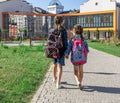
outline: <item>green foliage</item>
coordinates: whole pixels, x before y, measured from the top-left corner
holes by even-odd
[[[20,28],[19,30],[20,32],[24,32],[28,29],[24,27],[22,28]]]
[[[44,52],[45,50],[45,46],[46,42],[45,44],[46,41],[42,41],[38,47],[37,45],[37,50],[41,52]]]
[[[96,39],[99,40],[99,30],[96,30]]]
[[[29,103],[30,99],[32,98],[33,94],[37,89],[44,79],[46,73],[49,68],[49,67],[51,60],[47,58],[43,55],[44,53],[42,48],[41,52],[38,48],[40,47],[38,46],[26,46],[20,45],[22,46],[14,47],[8,47],[7,50],[4,46],[0,46],[0,84],[0,102],[3,103]],[[45,47],[39,46],[43,48]]]
[[[120,42],[116,43],[115,45],[120,47]]]
[[[88,29],[87,33],[87,37],[89,41],[90,39],[90,31]]]
[[[115,44],[110,44],[108,45],[107,43],[93,42],[88,42],[89,46],[93,48],[107,53],[120,57],[120,46],[116,46]]]
[[[2,29],[1,32],[3,33],[8,32],[8,29]]]
[[[8,49],[8,46],[4,45],[3,47],[6,49]]]
[[[100,40],[90,40],[88,41],[95,42],[100,42]]]
[[[38,45],[36,49],[41,52],[44,52],[45,48],[44,46],[40,45],[39,46]]]
[[[116,36],[113,37],[113,40],[115,44],[117,43],[117,39]],[[116,34],[115,34],[116,35]]]
[[[0,43],[0,47],[3,47],[4,46],[2,42]]]

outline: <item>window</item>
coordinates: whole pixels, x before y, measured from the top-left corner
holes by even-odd
[[[86,27],[109,27],[113,26],[113,14],[111,13],[107,14],[102,14],[92,15],[80,16],[80,22],[79,20],[80,24],[83,24],[85,28]]]

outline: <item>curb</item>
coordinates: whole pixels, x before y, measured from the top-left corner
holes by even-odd
[[[47,81],[50,75],[50,71],[52,70],[52,65],[51,63],[50,67],[46,73],[44,81],[43,80],[42,85],[39,86],[38,89],[34,95],[31,101],[29,102],[32,103],[37,103],[37,102],[41,95],[43,89],[46,84]]]

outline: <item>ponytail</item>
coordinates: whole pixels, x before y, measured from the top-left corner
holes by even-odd
[[[55,16],[55,21],[54,19],[55,24],[55,28],[56,28],[60,31],[64,29],[64,27],[62,25],[63,21],[63,17],[61,16]]]
[[[76,35],[80,35],[81,39],[84,40],[83,33],[83,28],[80,24],[76,24],[76,26],[75,24],[73,30],[75,34]]]

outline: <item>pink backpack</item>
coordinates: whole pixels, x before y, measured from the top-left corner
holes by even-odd
[[[71,62],[74,64],[85,64],[87,61],[87,53],[84,43],[82,42],[85,42],[80,39],[76,40],[77,39],[73,39],[74,44],[73,45],[71,55]]]

